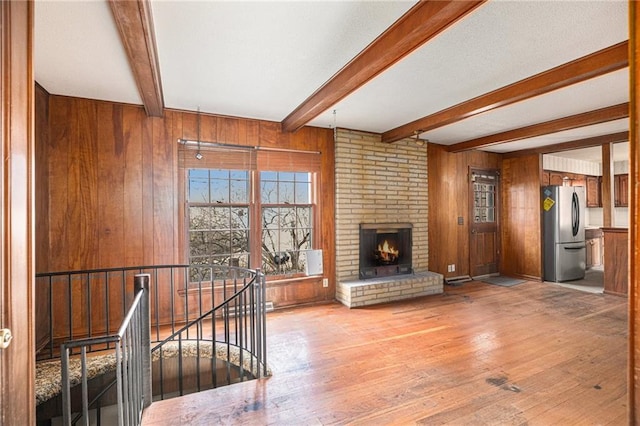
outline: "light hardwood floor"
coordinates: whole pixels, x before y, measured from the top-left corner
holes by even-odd
[[[407,301],[350,310],[337,303],[289,309],[268,314],[268,363],[274,373],[271,377],[155,403],[144,413],[143,425],[206,425],[223,424],[264,425],[402,424],[513,425],[626,424],[627,299],[611,295],[593,294],[542,283],[530,282],[508,288],[470,281],[459,287],[445,286],[445,294]]]

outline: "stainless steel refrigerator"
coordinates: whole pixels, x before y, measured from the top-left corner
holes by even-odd
[[[543,228],[544,278],[547,281],[559,282],[580,279],[584,278],[586,262],[585,227],[585,188],[580,186],[573,187],[567,186],[544,186],[542,190]]]

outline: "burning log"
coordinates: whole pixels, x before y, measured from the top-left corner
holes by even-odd
[[[374,253],[375,258],[378,264],[387,265],[397,263],[400,251],[389,245],[388,241],[385,240],[382,245],[379,244],[376,251]]]

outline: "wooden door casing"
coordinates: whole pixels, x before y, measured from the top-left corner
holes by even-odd
[[[499,209],[500,205],[499,174],[497,170],[470,168],[469,173],[469,266],[470,276],[474,277],[497,273],[499,265]],[[493,215],[489,214],[485,216],[477,213],[486,207],[488,211],[493,207]]]
[[[0,3],[0,128],[4,160],[0,166],[0,233],[3,237],[3,243],[0,247],[0,327],[10,329],[13,337],[9,346],[0,350],[0,425],[35,425],[35,358],[33,290],[34,282],[33,217],[34,193],[34,175],[33,162],[34,140],[33,132],[34,88],[32,52],[34,2],[7,1]]]

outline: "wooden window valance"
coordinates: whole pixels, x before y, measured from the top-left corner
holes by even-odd
[[[317,152],[310,152],[247,147],[222,147],[201,145],[199,149],[194,144],[180,145],[178,152],[179,164],[182,168],[189,169],[205,168],[210,169],[223,169],[273,171],[298,171],[319,172],[321,168],[321,155]],[[196,155],[198,151],[202,154],[202,158],[197,160]]]

